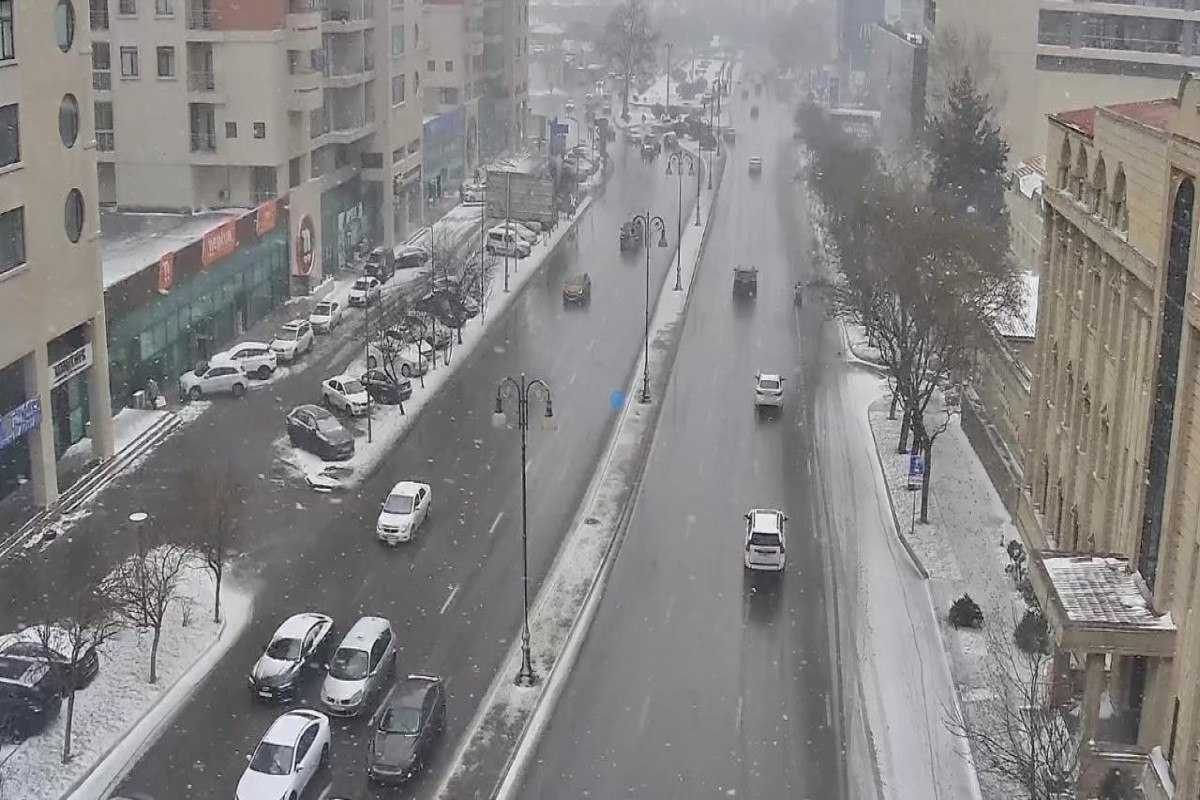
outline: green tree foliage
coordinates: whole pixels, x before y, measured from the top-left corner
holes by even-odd
[[[601,41],[601,50],[622,80],[622,118],[629,119],[628,104],[631,83],[651,69],[656,61],[656,47],[659,35],[650,20],[643,0],[622,0],[609,15]]]

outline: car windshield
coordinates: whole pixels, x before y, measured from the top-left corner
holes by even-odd
[[[395,514],[408,514],[412,512],[414,505],[414,498],[409,495],[394,494],[389,496],[385,502],[384,507],[384,512]]]
[[[316,316],[328,316],[332,314],[333,307],[332,304],[323,302],[317,304],[313,313]]]
[[[368,675],[368,653],[362,650],[347,648],[339,648],[335,653],[329,665],[329,676],[335,679],[351,681],[361,680]]]
[[[332,416],[322,417],[317,419],[316,426],[318,430],[324,433],[333,433],[342,430],[342,426],[338,420]]]
[[[364,290],[370,287],[371,282],[366,279],[359,278],[355,281],[353,285],[354,289]]]
[[[768,390],[777,390],[780,386],[780,382],[775,379],[762,379],[758,382],[761,389]]]
[[[291,773],[293,757],[293,747],[284,745],[262,742],[256,749],[249,765],[250,770],[268,775],[287,775]]]
[[[356,379],[343,381],[343,390],[345,394],[356,394],[365,391],[363,384]]]
[[[266,656],[273,659],[287,661],[296,661],[300,659],[301,645],[300,640],[292,638],[281,638],[273,641],[268,647],[266,651]]]
[[[380,722],[379,729],[385,732],[412,736],[417,734],[420,729],[420,710],[412,707],[394,707],[387,710]]]
[[[764,547],[778,547],[780,542],[778,534],[758,532],[752,532],[750,539],[750,545]]]
[[[278,335],[277,339],[284,341],[294,341],[298,339],[299,333],[297,329],[282,329]]]
[[[49,653],[40,643],[34,642],[16,642],[3,649],[3,655],[15,656],[27,658],[42,658]]]

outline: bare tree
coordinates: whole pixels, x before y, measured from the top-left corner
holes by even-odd
[[[224,572],[229,556],[230,547],[241,528],[243,514],[249,492],[248,483],[231,461],[216,470],[195,468],[186,483],[191,502],[186,502],[190,518],[194,521],[192,545],[202,565],[214,578],[213,622],[221,622],[221,592]]]
[[[105,590],[113,599],[120,615],[136,628],[152,630],[149,682],[157,683],[157,659],[161,636],[168,611],[179,599],[178,594],[182,577],[194,564],[195,557],[193,549],[188,545],[169,542],[147,549],[140,542],[139,551],[117,566],[106,581]]]
[[[1003,783],[1007,791],[1020,786],[1031,800],[1054,800],[1075,785],[1079,770],[1077,737],[1068,725],[1054,699],[1047,676],[1054,656],[1040,650],[1026,652],[1014,646],[1008,637],[992,632],[987,638],[990,657],[986,698],[971,705],[969,712],[949,711],[945,721],[947,729],[969,743],[978,768]]]
[[[631,83],[639,78],[655,63],[658,34],[650,20],[644,0],[621,0],[609,15],[601,42],[601,48],[622,79],[622,119],[629,119],[628,103]]]

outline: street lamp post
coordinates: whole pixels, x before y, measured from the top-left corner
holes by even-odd
[[[521,477],[523,617],[521,653],[521,666],[516,679],[517,685],[527,687],[535,685],[537,681],[531,658],[529,616],[528,528],[527,509],[527,433],[530,421],[530,399],[544,404],[544,420],[551,420],[553,416],[550,387],[541,379],[528,380],[523,372],[518,380],[508,376],[499,383],[496,394],[494,420],[501,427],[508,421],[504,408],[506,400],[516,402],[517,426],[520,431]]]
[[[683,151],[677,151],[670,154],[667,160],[666,175],[677,174],[678,186],[678,196],[676,278],[675,291],[681,290],[681,249],[680,245],[682,240],[682,180],[684,176],[684,166],[686,162],[689,175],[695,175],[695,162],[691,154]],[[696,224],[699,225],[699,191],[697,191]],[[697,190],[699,185],[697,180]]]
[[[649,291],[650,275],[650,237],[655,230],[659,233],[659,247],[667,247],[667,241],[665,235],[665,223],[661,216],[653,215],[648,210],[643,214],[635,214],[631,223],[641,232],[645,249],[645,317],[643,386],[639,402],[650,403],[649,333],[650,321],[649,307],[650,295]]]

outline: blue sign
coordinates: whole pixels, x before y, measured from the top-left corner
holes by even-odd
[[[40,424],[41,407],[39,397],[33,397],[0,417],[0,448],[7,447],[31,431],[35,430]]]
[[[922,483],[925,471],[925,463],[923,455],[915,454],[910,454],[908,470],[908,489],[913,490],[920,487]]]

